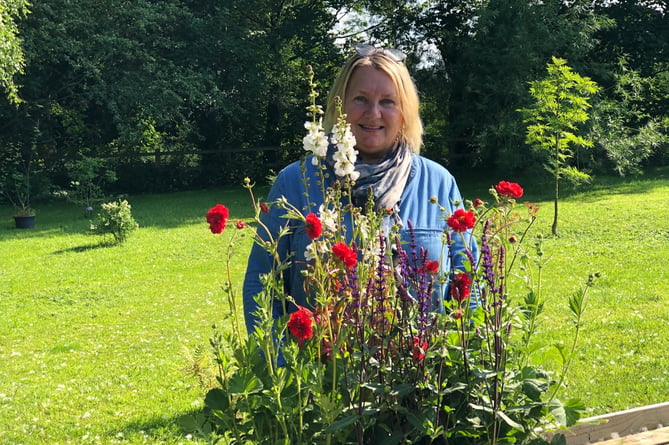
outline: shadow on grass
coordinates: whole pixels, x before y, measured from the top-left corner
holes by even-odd
[[[9,240],[41,238],[48,238],[65,235],[69,235],[86,234],[85,230],[77,227],[49,225],[43,224],[36,225],[36,228],[26,229],[16,229],[12,221],[11,226],[10,224],[2,225],[0,222],[0,241]]]
[[[195,224],[206,226],[205,216],[208,209],[217,203],[221,203],[230,209],[230,220],[249,219],[255,216],[249,193],[241,186],[195,191],[186,191],[161,194],[131,196],[127,198],[132,206],[132,214],[142,228],[154,227],[166,229]],[[4,240],[82,234],[89,230],[89,221],[81,216],[81,210],[66,201],[40,204],[35,229],[16,229],[11,215],[14,211],[8,206],[0,206],[0,241]],[[647,192],[659,187],[667,187],[669,183],[669,167],[648,168],[644,175],[636,177],[604,176],[595,176],[591,183],[578,187],[560,183],[559,200],[580,200],[591,202],[613,194],[631,194]],[[455,175],[464,198],[472,200],[478,197],[489,201],[489,188],[502,179],[520,183],[526,192],[521,201],[550,202],[554,197],[554,186],[551,177],[544,174],[529,175],[517,177],[513,175],[499,175],[484,171],[476,171],[469,174]],[[254,199],[263,200],[269,190],[265,185],[254,190]],[[75,252],[99,248],[98,244],[75,248]]]
[[[114,247],[118,245],[118,243],[112,240],[104,240],[97,243],[93,244],[84,245],[71,247],[66,249],[56,250],[58,251],[53,252],[54,255],[58,255],[68,253],[76,253],[88,251],[98,249]]]
[[[109,430],[106,434],[110,437],[118,437],[119,433],[122,433],[123,437],[131,443],[136,443],[138,438],[142,440],[138,443],[146,443],[147,439],[151,443],[165,443],[170,444],[183,443],[184,439],[191,440],[195,443],[216,443],[216,436],[212,431],[210,425],[207,421],[202,409],[185,412],[173,417],[163,416],[159,416],[143,421],[130,422],[124,425],[120,425],[118,430]]]
[[[141,227],[149,227],[170,228],[199,223],[206,227],[205,217],[208,210],[219,202],[229,208],[231,220],[252,218],[254,214],[252,203],[248,191],[241,186],[237,187],[233,186],[227,189],[216,189],[197,191],[174,192],[168,194],[142,195],[129,198],[132,208],[133,217],[137,220]],[[267,188],[260,187],[254,192],[256,199],[263,200],[267,192]]]
[[[248,191],[241,186],[235,187],[195,191],[185,191],[160,194],[128,196],[127,198],[132,207],[132,215],[142,228],[152,227],[166,229],[196,224],[206,227],[205,216],[208,210],[217,203],[223,204],[230,209],[230,220],[247,219],[254,217],[254,211]],[[90,229],[90,219],[95,219],[96,210],[91,218],[82,217],[81,210],[69,202],[56,201],[39,203],[35,229],[16,229],[12,216],[14,209],[6,205],[0,205],[0,241],[7,239],[43,238],[64,235],[86,234]],[[269,188],[263,186],[259,186],[254,192],[256,200],[264,200]]]

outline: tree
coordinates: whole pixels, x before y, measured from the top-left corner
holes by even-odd
[[[68,184],[66,164],[86,156],[112,159],[119,179],[115,184],[119,192],[161,190],[237,182],[245,176],[265,177],[268,164],[282,165],[302,154],[292,149],[301,136],[307,102],[306,64],[314,64],[319,79],[332,79],[343,58],[334,44],[335,36],[329,33],[337,17],[331,8],[342,0],[290,0],[279,2],[264,0],[164,0],[139,0],[131,3],[124,0],[52,0],[35,4],[31,14],[19,24],[26,57],[25,84],[21,91],[26,105],[18,111],[0,103],[0,144],[40,130],[39,155],[62,188]],[[238,153],[234,163],[225,152],[230,148],[243,149],[258,147],[282,147],[266,155],[254,149]],[[322,81],[323,93],[328,82]],[[206,155],[192,154],[203,150]]]
[[[596,11],[609,17],[616,25],[599,30],[596,34],[599,44],[592,52],[592,56],[597,62],[606,64],[615,69],[607,69],[607,74],[613,74],[620,57],[625,57],[626,61],[631,69],[639,72],[642,77],[651,77],[660,70],[666,70],[669,57],[669,29],[667,25],[669,6],[665,0],[618,0],[614,2],[606,0],[593,0]]]
[[[523,143],[524,128],[516,110],[527,106],[531,100],[527,91],[527,83],[541,76],[547,60],[555,54],[570,60],[580,67],[587,66],[588,54],[597,44],[593,33],[612,24],[585,0],[528,2],[524,0],[434,0],[430,2],[397,0],[364,0],[369,10],[384,17],[371,33],[379,40],[392,42],[428,61],[429,65],[417,78],[422,82],[419,86],[429,105],[426,126],[432,133],[426,140],[426,150],[431,156],[457,168],[460,163],[464,169],[477,164],[492,170],[511,171],[527,170],[537,162]],[[441,139],[434,139],[435,129]]]
[[[23,73],[24,63],[24,58],[18,31],[16,19],[24,17],[28,14],[28,0],[0,0],[0,42],[3,42],[0,46],[0,85],[4,90],[6,95],[10,102],[17,104],[21,101],[18,94],[18,86],[15,81],[15,76],[19,74]]]
[[[589,175],[568,163],[573,155],[572,146],[591,147],[593,142],[575,134],[579,129],[579,125],[588,120],[589,98],[599,90],[595,82],[572,71],[566,60],[554,57],[547,67],[548,75],[543,79],[531,82],[530,93],[536,102],[532,107],[521,110],[526,116],[524,121],[527,125],[526,142],[539,152],[543,153],[546,160],[545,168],[554,176],[554,218],[552,226],[552,234],[557,237],[558,217],[559,183],[562,177],[572,182],[580,182],[589,180]]]
[[[644,163],[654,155],[661,153],[661,148],[669,146],[669,116],[661,112],[661,101],[667,101],[669,96],[669,71],[652,77],[642,77],[638,71],[631,69],[625,59],[621,59],[619,70],[614,73],[616,83],[609,94],[594,106],[591,118],[593,123],[590,138],[595,141],[596,147],[603,156],[598,156],[597,159],[608,159],[610,165],[620,175],[641,173]]]
[[[104,0],[92,2],[80,0],[53,0],[48,2],[36,2],[29,16],[19,24],[26,57],[26,73],[22,90],[23,106],[16,110],[3,107],[0,111],[0,137],[4,143],[39,130],[40,137],[36,142],[37,155],[60,186],[65,187],[71,179],[66,177],[66,164],[86,156],[114,158],[117,167],[136,161],[140,164],[153,165],[138,156],[155,147],[146,144],[144,137],[152,124],[158,134],[165,133],[172,146],[160,148],[172,151],[193,150],[192,140],[197,136],[190,119],[193,110],[216,96],[212,74],[199,69],[188,56],[188,43],[186,38],[193,27],[193,19],[177,0],[161,2],[145,1]],[[148,178],[142,186],[157,182],[155,175],[141,174],[124,174],[125,178]],[[169,172],[173,179],[183,171],[174,164]],[[20,140],[18,144],[25,145],[30,141]]]
[[[279,2],[264,0],[229,0],[225,2],[213,1],[199,12],[206,16],[207,30],[203,44],[196,46],[203,52],[202,57],[217,73],[217,87],[222,93],[216,105],[205,110],[197,116],[203,136],[202,147],[214,153],[207,164],[214,167],[220,164],[220,156],[227,148],[281,147],[263,154],[248,149],[237,154],[237,160],[256,170],[235,168],[231,173],[212,169],[206,174],[220,182],[233,180],[238,182],[246,176],[266,175],[269,168],[281,166],[301,155],[301,151],[294,149],[301,140],[308,102],[307,65],[312,64],[319,82],[319,92],[324,95],[343,58],[334,44],[335,36],[329,32],[335,24],[336,14],[329,9],[337,2],[322,0],[290,0]]]
[[[592,53],[593,66],[602,68],[593,74],[604,93],[598,103],[593,104],[592,120],[594,124],[592,137],[599,155],[592,162],[600,168],[612,169],[621,175],[641,173],[646,165],[666,164],[669,144],[669,28],[667,24],[668,5],[666,1],[642,0],[622,0],[614,2],[597,0],[595,8],[615,21],[615,26],[601,30],[596,35],[600,43]]]

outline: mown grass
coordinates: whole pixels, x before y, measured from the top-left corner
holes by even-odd
[[[251,217],[248,195],[242,188],[128,197],[141,228],[119,247],[87,234],[88,223],[77,208],[65,202],[41,206],[35,230],[14,230],[9,208],[0,208],[0,361],[0,444],[208,443],[194,428],[196,416],[201,410],[205,387],[189,369],[198,363],[198,351],[207,352],[213,323],[223,324],[228,310],[222,290],[225,240],[232,230],[216,238],[208,230],[202,215],[217,201],[230,207],[233,220]],[[544,271],[546,307],[541,338],[547,342],[569,341],[571,329],[566,300],[594,271],[603,273],[591,292],[578,357],[569,375],[567,391],[560,397],[582,397],[592,415],[665,401],[669,396],[669,375],[667,321],[669,317],[669,269],[665,264],[669,255],[669,173],[665,168],[641,179],[602,178],[582,191],[570,191],[560,202],[560,238],[548,237],[553,214],[549,188],[533,181],[521,181],[529,198],[542,206],[534,232],[546,235],[544,249],[550,260]],[[251,239],[246,238],[238,245],[231,262],[239,291]],[[494,180],[459,181],[466,198],[483,197]]]
[[[0,443],[179,443],[189,442],[178,421],[202,405],[202,389],[195,378],[187,373],[190,352],[207,346],[212,324],[222,319],[226,313],[220,286],[223,281],[222,238],[212,236],[202,218],[213,202],[225,202],[235,209],[243,210],[238,192],[215,191],[204,193],[185,193],[131,198],[134,215],[141,225],[124,246],[109,246],[106,239],[87,235],[88,222],[74,206],[63,203],[41,207],[36,229],[25,231],[15,230],[7,217],[0,230]],[[243,274],[245,252],[238,252],[236,274]]]

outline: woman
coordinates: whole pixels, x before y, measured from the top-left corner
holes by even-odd
[[[355,52],[343,66],[328,97],[324,126],[327,133],[332,131],[339,113],[335,102],[341,97],[343,112],[355,138],[358,154],[355,169],[357,177],[352,193],[355,204],[363,207],[371,188],[376,206],[387,209],[401,229],[400,236],[405,242],[410,239],[409,226],[412,226],[416,244],[426,249],[430,260],[439,261],[442,272],[449,273],[453,267],[462,271],[464,244],[461,236],[453,237],[452,257],[455,264],[451,265],[443,237],[447,227],[442,209],[429,201],[435,198],[451,214],[460,206],[462,199],[454,178],[444,167],[419,155],[423,129],[419,113],[419,100],[416,88],[404,63],[405,55],[396,49],[378,48],[368,45],[358,45]],[[281,217],[286,212],[274,205],[268,214],[262,214],[262,221],[274,238],[285,224],[292,224],[290,234],[281,238],[278,252],[282,260],[290,256],[291,266],[284,274],[286,290],[299,306],[310,306],[303,285],[302,271],[307,261],[305,257],[306,248],[311,242],[302,223]],[[304,163],[296,162],[281,170],[266,200],[273,202],[282,197],[302,212],[315,211],[323,202],[321,187],[315,185],[321,178],[320,168],[308,160]],[[260,276],[269,272],[272,266],[272,257],[256,243],[250,255],[243,290],[244,308],[248,332],[253,332],[257,305],[254,298],[262,289]],[[331,145],[326,158],[328,187],[336,178]],[[442,298],[449,298],[446,290],[437,286],[436,309],[441,309]],[[277,300],[274,309],[275,317],[283,313],[283,304]],[[305,191],[304,177],[312,185]],[[268,237],[259,231],[259,237]],[[472,252],[477,255],[475,244]],[[471,234],[466,234],[466,243]]]

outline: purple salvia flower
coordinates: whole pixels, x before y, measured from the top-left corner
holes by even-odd
[[[497,289],[499,296],[500,300],[504,299],[505,287],[505,275],[504,271],[505,267],[505,257],[506,259],[505,250],[506,250],[504,245],[499,246],[499,260],[498,269],[499,285],[499,289]]]
[[[419,261],[420,264],[423,265],[427,262],[428,258],[428,253],[426,249],[425,248],[421,246],[420,250]],[[420,269],[422,268],[418,268],[416,269]]]
[[[411,258],[405,253],[402,273],[404,276],[405,287],[403,290],[408,293],[408,289],[413,283],[416,293],[416,298],[411,300],[416,301],[418,308],[418,321],[419,337],[424,338],[429,325],[429,316],[431,304],[432,277],[418,264],[425,264],[428,258],[428,251],[422,247],[418,250],[412,223],[408,220],[408,225],[410,238]],[[409,278],[410,282],[406,282],[407,278]]]
[[[405,250],[403,248],[399,247],[396,258],[397,262],[394,272],[398,296],[404,305],[413,301],[409,291],[409,284],[407,279],[410,275],[410,270],[408,263],[408,257]],[[396,239],[396,244],[400,246],[399,238]]]
[[[386,299],[386,289],[387,291],[386,275],[388,268],[386,259],[385,244],[385,238],[383,234],[379,234],[380,242],[380,248],[378,254],[378,261],[375,276],[375,299],[379,304],[383,304]]]
[[[388,330],[389,321],[385,315],[386,311],[387,291],[388,290],[386,278],[388,267],[386,259],[385,244],[385,238],[383,234],[380,234],[380,248],[378,254],[378,261],[374,276],[371,283],[370,295],[374,296],[372,304],[376,306],[376,314],[380,319],[381,326],[379,328],[383,336]]]
[[[465,253],[470,264],[473,271],[477,266],[475,260],[471,251],[469,248],[465,248]]]
[[[361,305],[360,299],[360,295],[359,278],[357,274],[356,268],[352,268],[348,273],[346,283],[350,286],[351,298],[350,302],[345,307],[343,316],[347,319],[352,320],[359,320],[358,316]]]
[[[489,242],[488,234],[489,222],[486,222],[483,233],[481,237],[481,256],[483,268],[484,278],[487,285],[488,292],[486,294],[490,294],[494,296],[497,292],[495,285],[495,279],[492,253]],[[481,297],[484,299],[485,294]],[[481,302],[485,304],[485,301]]]
[[[419,336],[423,339],[428,328],[429,320],[429,314],[431,302],[431,276],[423,270],[418,272],[417,282],[418,284],[417,289],[417,298],[419,313],[418,319],[419,323],[418,327],[419,329]]]

